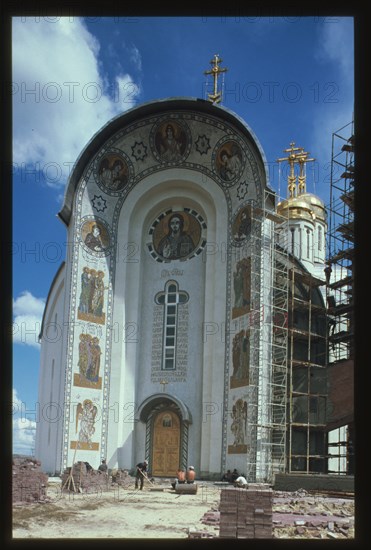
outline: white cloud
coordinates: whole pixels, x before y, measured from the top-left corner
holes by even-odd
[[[353,41],[354,31],[352,18],[333,17],[322,24],[318,36],[317,45],[314,55],[318,62],[329,68],[332,74],[338,75],[335,81],[324,82],[322,102],[318,104],[318,108],[312,123],[312,135],[309,141],[308,146],[318,161],[317,176],[317,183],[315,192],[323,197],[327,204],[329,201],[332,143],[332,134],[350,123],[353,119],[354,105],[354,45]],[[350,137],[352,127],[348,126],[344,133],[344,137]],[[308,191],[314,191],[309,187]]]
[[[34,297],[29,291],[23,291],[20,296],[13,301],[13,310],[16,315],[29,314],[33,314],[42,316],[45,305],[45,301],[46,300]]]
[[[29,291],[25,291],[15,300],[13,300],[13,310],[14,314],[13,327],[13,342],[29,345],[39,348],[38,338],[41,328],[42,317],[45,305],[45,300],[34,297]]]
[[[35,446],[35,442],[36,422],[24,417],[22,413],[22,400],[19,398],[17,390],[13,387],[13,401],[12,405],[13,421],[13,453],[24,454],[28,455],[33,453]],[[19,416],[20,412],[22,416]]]
[[[17,391],[14,387],[13,389],[13,400],[12,402],[13,414],[15,414],[21,410],[21,406],[22,402],[20,398],[18,396]]]
[[[339,67],[344,75],[348,75],[351,82],[353,78],[354,62],[354,42],[353,38],[354,30],[353,18],[331,18],[328,23],[324,22],[321,28],[319,43],[319,48],[317,52],[317,60],[325,62],[330,61],[336,63]]]
[[[30,455],[28,454],[34,454],[35,442],[36,422],[28,419],[20,418],[13,418],[13,453]]]
[[[60,186],[65,183],[72,166],[83,148],[94,134],[108,121],[119,113],[132,107],[139,92],[139,88],[128,74],[123,71],[114,82],[108,83],[105,76],[100,73],[100,66],[98,61],[99,43],[88,31],[81,19],[60,18],[54,22],[43,20],[36,21],[31,19],[13,18],[13,97],[14,127],[13,140],[15,172],[25,166],[40,169],[47,183],[52,186]],[[126,85],[125,89],[117,88],[117,83]],[[130,88],[130,102],[127,101],[127,92]]]
[[[143,70],[142,69],[142,64],[141,55],[137,47],[136,46],[132,46],[131,51],[130,59],[136,66],[139,71]]]

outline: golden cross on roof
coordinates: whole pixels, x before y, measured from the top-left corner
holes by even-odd
[[[300,155],[305,150],[301,147],[293,147],[295,146],[295,142],[291,142],[290,144],[290,148],[285,149],[284,152],[286,152],[290,154],[288,156],[283,158],[277,159],[277,162],[288,160],[290,164],[294,162],[297,156],[296,151],[301,151]]]
[[[296,185],[295,164],[299,164],[300,173],[298,177],[299,187],[299,195],[306,192],[306,176],[304,170],[306,162],[314,161],[314,158],[307,158],[309,153],[304,151],[304,148],[300,147],[294,147],[296,142],[290,142],[290,148],[288,148],[283,151],[289,153],[287,157],[277,159],[277,162],[288,161],[290,168],[290,173],[288,177],[288,192],[289,198],[296,197]]]
[[[209,100],[213,103],[220,103],[222,98],[222,92],[218,90],[218,75],[225,72],[229,69],[225,68],[221,68],[219,65],[222,61],[218,54],[215,54],[213,59],[210,62],[212,69],[208,71],[204,71],[204,75],[212,75],[214,80],[214,87],[213,94],[208,94]]]

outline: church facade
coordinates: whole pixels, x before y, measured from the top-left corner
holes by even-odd
[[[104,458],[110,468],[130,468],[147,458],[152,476],[173,476],[179,466],[193,465],[201,478],[218,479],[224,470],[236,468],[251,480],[269,481],[275,471],[286,469],[287,377],[288,307],[290,255],[285,249],[285,232],[275,209],[275,194],[269,187],[264,154],[254,133],[243,120],[227,109],[199,99],[177,98],[146,103],[113,119],[92,138],[79,157],[67,185],[63,207],[59,214],[67,229],[68,253],[52,284],[45,309],[41,334],[41,368],[39,394],[42,413],[37,429],[36,454],[46,472],[60,472],[78,460],[87,461],[96,469]],[[277,221],[282,229],[276,232]]]

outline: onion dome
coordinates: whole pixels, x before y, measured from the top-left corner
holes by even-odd
[[[285,218],[292,219],[299,219],[311,221],[321,221],[326,223],[326,212],[324,202],[317,196],[313,194],[305,192],[296,196],[285,199],[278,203],[277,208],[276,206],[277,213]]]

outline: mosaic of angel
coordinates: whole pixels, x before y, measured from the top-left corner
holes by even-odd
[[[179,124],[173,121],[169,121],[162,124],[156,132],[155,141],[156,149],[162,161],[167,162],[176,162],[180,161],[184,153],[186,146],[186,136],[184,131]]]
[[[79,429],[78,438],[78,443],[87,443],[92,449],[92,437],[95,431],[94,422],[95,424],[95,418],[97,414],[97,408],[90,399],[86,399],[81,403],[77,404],[76,419],[76,433]]]

